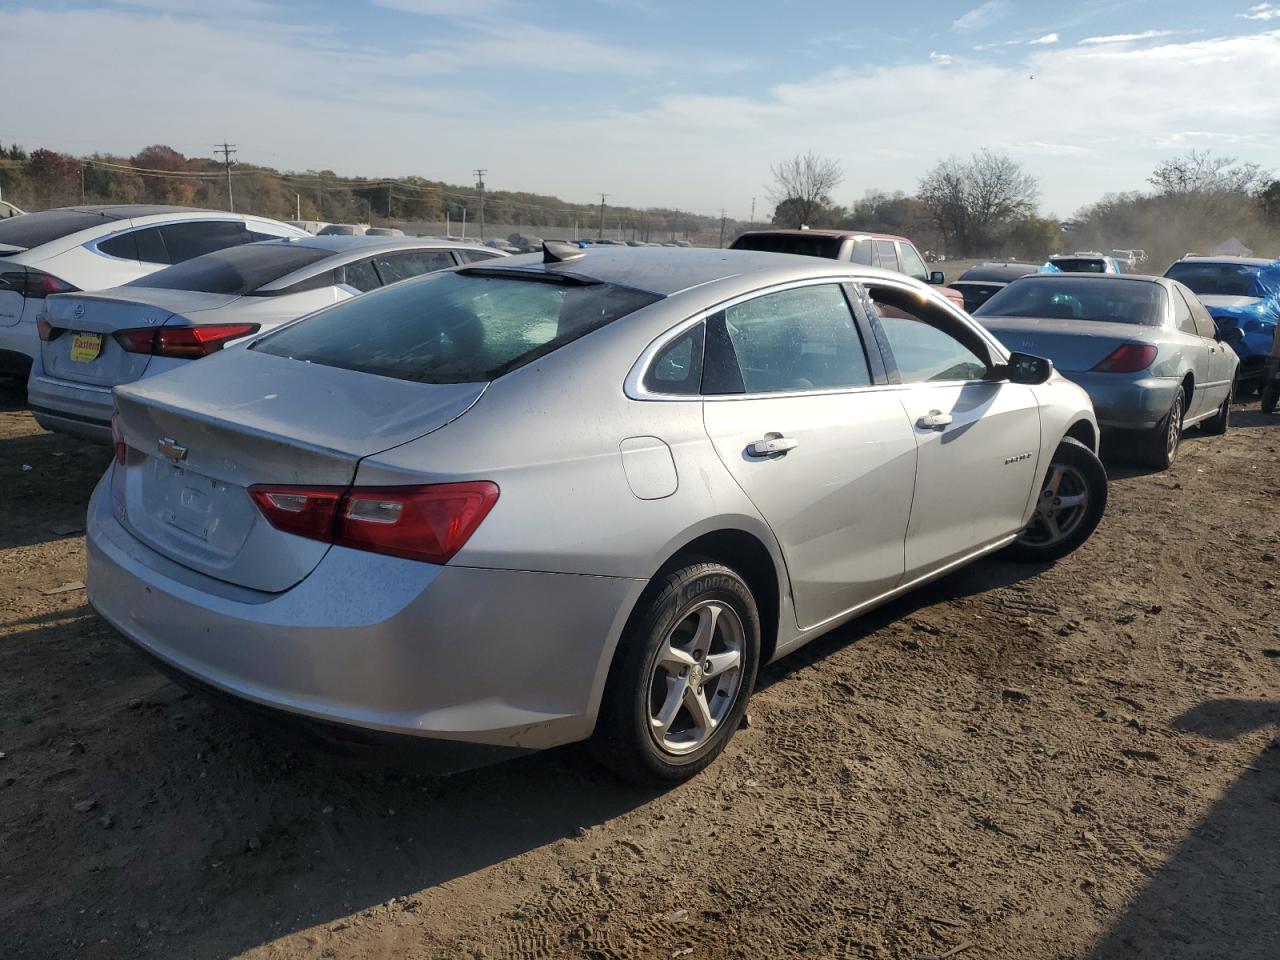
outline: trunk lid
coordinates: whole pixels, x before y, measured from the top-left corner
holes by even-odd
[[[221,308],[235,302],[235,296],[163,290],[121,291],[112,293],[62,294],[46,298],[44,315],[49,324],[63,332],[52,340],[41,342],[41,358],[45,375],[62,380],[106,386],[130,383],[143,376],[151,360],[151,355],[127,352],[112,336],[121,330],[198,322],[203,312]],[[90,359],[89,355],[96,345],[98,353]]]
[[[1089,371],[1114,351],[1120,343],[1133,342],[1158,344],[1160,328],[1135,324],[1052,318],[1015,318],[978,315],[975,319],[1000,340],[1005,348],[1051,359],[1056,368],[1064,373]]]
[[[486,384],[423,384],[308,363],[232,347],[183,369],[116,389],[119,428],[129,449],[125,466],[115,464],[112,494],[117,517],[142,541],[169,558],[199,572],[251,589],[278,592],[289,588],[311,573],[329,545],[277,530],[264,519],[247,492],[251,484],[349,485],[360,459],[428,434],[463,414],[482,394]]]
[[[1261,298],[1257,297],[1228,295],[1198,295],[1198,298],[1207,309],[1219,309],[1236,310],[1252,306],[1260,302]]]

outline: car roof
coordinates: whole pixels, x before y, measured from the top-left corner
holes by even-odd
[[[896,235],[856,230],[840,229],[817,228],[813,229],[771,229],[746,231],[738,236],[781,235],[818,236],[841,238],[862,238],[892,240],[911,243],[908,238]]]
[[[975,265],[964,272],[956,282],[995,281],[1009,281],[1034,272],[1038,269],[1037,265],[1026,263],[999,263],[994,262]]]
[[[1056,282],[1072,280],[1084,280],[1092,282],[1126,282],[1135,281],[1156,283],[1160,285],[1167,286],[1174,282],[1169,278],[1153,275],[1125,273],[1124,274],[1059,272],[1053,273],[1033,273],[1017,278],[1021,280],[1051,281]]]
[[[1280,261],[1264,258],[1237,257],[1228,255],[1210,256],[1203,256],[1196,255],[1183,257],[1175,262],[1204,263],[1216,263],[1257,266],[1280,265]]]
[[[750,275],[756,287],[811,277],[830,277],[834,274],[885,278],[900,282],[907,278],[898,272],[822,258],[769,252],[731,249],[606,246],[593,246],[583,250],[584,257],[561,263],[544,263],[542,253],[521,255],[472,265],[460,269],[472,273],[492,272],[569,275],[644,291],[666,297],[703,285]]]
[[[215,213],[234,216],[225,212],[185,206],[153,204],[118,204],[116,205],[82,205],[63,208],[82,213],[99,215],[106,219],[121,220],[177,213]]]
[[[284,243],[337,253],[355,253],[367,251],[373,253],[383,249],[402,249],[408,247],[466,249],[492,253],[492,249],[481,244],[467,241],[455,241],[433,238],[405,236],[367,235],[324,235],[261,241],[266,244],[279,244]]]

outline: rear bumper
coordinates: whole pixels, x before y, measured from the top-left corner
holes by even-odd
[[[1172,405],[1174,394],[1181,384],[1178,378],[1157,378],[1149,376],[1083,372],[1077,373],[1063,373],[1088,393],[1093,404],[1099,427],[1105,429],[1150,429],[1156,427],[1167,414]]]
[[[111,388],[56,379],[37,372],[28,382],[28,402],[32,413],[38,423],[46,429],[81,437],[95,442],[111,443],[110,423],[114,404]]]
[[[643,582],[618,578],[437,566],[334,547],[307,578],[285,593],[268,594],[232,587],[171,562],[133,537],[111,513],[106,477],[91,498],[87,526],[87,596],[94,608],[127,639],[170,669],[211,688],[253,704],[344,727],[523,750],[539,749],[583,739],[590,734],[612,651]]]

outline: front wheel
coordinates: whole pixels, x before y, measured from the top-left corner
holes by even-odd
[[[1103,517],[1108,495],[1108,479],[1105,468],[1090,448],[1070,437],[1065,437],[1051,459],[1044,483],[1038,494],[1032,520],[1006,552],[1013,559],[1030,562],[1053,562],[1071,553],[1087,540]]]
[[[1271,414],[1275,412],[1277,406],[1277,402],[1280,397],[1280,378],[1272,378],[1267,384],[1263,390],[1261,401],[1261,411],[1266,414]]]
[[[749,587],[734,570],[718,563],[702,562],[686,565],[654,582],[645,593],[625,633],[611,670],[590,746],[597,759],[625,778],[649,786],[668,786],[690,778],[709,765],[724,748],[741,721],[757,674],[761,631],[757,605]]]
[[[1203,431],[1211,435],[1223,435],[1227,433],[1230,425],[1231,405],[1234,398],[1236,384],[1233,382],[1223,402],[1213,417],[1200,424]]]

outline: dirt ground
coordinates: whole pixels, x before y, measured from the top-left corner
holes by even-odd
[[[643,792],[609,778],[575,747],[441,780],[414,775],[411,759],[371,766],[291,743],[167,683],[95,617],[84,601],[83,506],[109,452],[39,431],[12,389],[0,395],[0,945],[8,958],[456,958],[1099,958],[1275,958],[1280,947],[1280,561],[1280,421],[1242,405],[1226,438],[1189,434],[1177,465],[1162,475],[1113,464],[1113,500],[1101,527],[1080,553],[1047,570],[986,561],[880,611],[764,671],[745,728],[706,774],[668,793]]]

